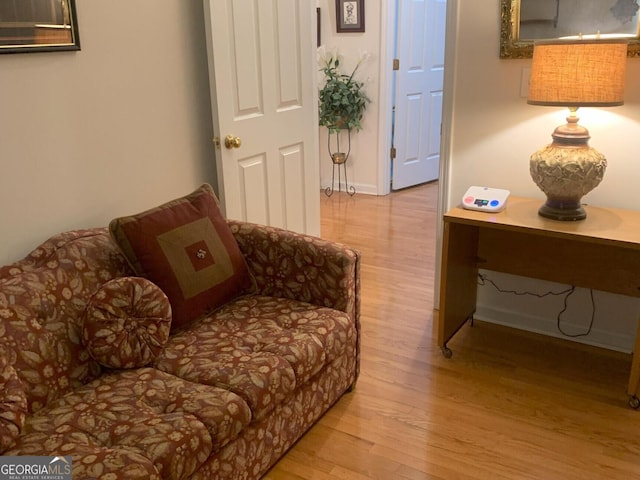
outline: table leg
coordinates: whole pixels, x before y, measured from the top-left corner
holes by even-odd
[[[450,358],[452,353],[447,344],[455,334],[474,314],[477,295],[477,268],[478,228],[467,225],[445,222],[443,236],[443,245],[440,286],[440,309],[438,319],[438,345],[446,358]]]
[[[636,334],[635,345],[632,354],[632,362],[630,375],[628,385],[627,393],[629,396],[629,404],[631,407],[636,409],[640,407],[640,400],[638,397],[638,388],[640,384],[640,324]]]

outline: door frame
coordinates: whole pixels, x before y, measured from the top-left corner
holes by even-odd
[[[381,11],[382,18],[386,18],[386,22],[381,21],[380,44],[385,47],[381,51],[379,78],[379,106],[380,112],[378,129],[380,133],[378,143],[378,153],[380,161],[378,163],[378,195],[388,195],[391,190],[391,164],[390,153],[392,145],[391,129],[393,120],[394,74],[392,68],[395,46],[396,5],[397,0],[383,0]]]
[[[391,180],[390,176],[391,166],[390,152],[392,144],[391,132],[393,109],[393,95],[394,73],[391,67],[394,56],[396,13],[396,0],[383,0],[381,14],[386,16],[386,22],[381,22],[381,44],[386,47],[381,52],[379,80],[380,86],[379,105],[380,105],[378,150],[379,154],[378,171],[378,195],[388,195],[391,190]],[[459,0],[447,0],[446,11],[445,57],[443,93],[442,128],[440,151],[440,167],[439,172],[437,218],[439,219],[450,207],[449,190],[450,186],[451,141],[452,137],[453,87],[455,83],[455,49]],[[436,261],[434,291],[434,308],[439,309],[439,292],[440,262],[442,247],[442,222],[436,222]]]

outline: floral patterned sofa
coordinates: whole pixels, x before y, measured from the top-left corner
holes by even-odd
[[[108,227],[56,234],[20,261],[0,268],[0,455],[71,456],[74,479],[259,479],[346,391],[354,387],[359,370],[359,253],[345,246],[275,228],[224,220],[250,273],[251,285],[212,310],[176,327],[176,304],[155,283],[140,275]],[[198,248],[193,255],[196,260],[206,256],[207,248]]]

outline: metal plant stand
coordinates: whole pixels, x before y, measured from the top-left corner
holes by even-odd
[[[351,145],[351,130],[348,128],[348,148],[346,153],[340,151],[340,131],[335,133],[336,141],[336,151],[332,152],[331,147],[331,140],[332,134],[329,130],[328,139],[328,151],[333,163],[332,170],[332,186],[325,189],[325,194],[330,197],[334,192],[336,167],[338,171],[338,192],[341,192],[341,176],[340,167],[342,166],[344,173],[345,192],[351,196],[355,195],[356,191],[354,187],[348,185],[346,164],[350,153]]]

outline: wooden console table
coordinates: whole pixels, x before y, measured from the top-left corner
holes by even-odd
[[[543,218],[536,213],[544,200],[514,197],[510,197],[506,209],[499,213],[490,213],[454,208],[444,215],[444,226],[438,328],[438,344],[446,358],[452,355],[447,344],[466,321],[472,319],[476,306],[478,268],[485,269],[636,297],[640,297],[640,212],[635,211],[585,206],[587,219],[574,222],[563,222]],[[630,407],[639,408],[640,400],[637,395],[640,382],[640,330],[638,328],[627,391]]]

